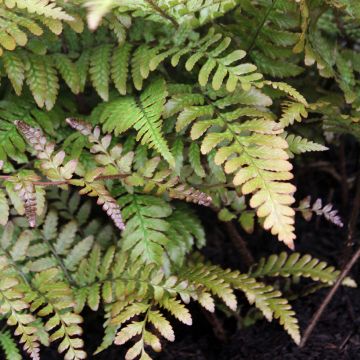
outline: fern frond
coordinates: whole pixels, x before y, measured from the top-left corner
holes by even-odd
[[[280,119],[280,123],[284,128],[290,125],[293,125],[295,121],[300,122],[302,121],[302,118],[307,118],[308,114],[308,113],[304,104],[303,103],[295,102],[284,102],[282,108],[283,112]]]
[[[270,86],[283,92],[289,96],[293,99],[302,104],[305,106],[309,106],[306,100],[303,95],[300,94],[295,88],[290,85],[286,83],[282,82],[264,81],[265,84]]]
[[[41,168],[48,178],[54,180],[67,180],[71,179],[76,169],[77,164],[77,160],[70,160],[64,164],[65,156],[66,155],[64,151],[60,151],[54,154],[54,143],[48,141],[41,130],[38,128],[33,128],[26,123],[20,120],[16,120],[14,123],[19,131],[27,141],[41,161]]]
[[[149,66],[152,71],[156,69],[160,63],[168,56],[172,56],[171,63],[174,67],[177,66],[181,58],[185,55],[190,55],[185,64],[186,71],[192,71],[197,63],[204,58],[206,61],[200,68],[198,79],[200,86],[206,86],[209,81],[209,77],[213,71],[212,80],[212,86],[214,90],[219,90],[226,78],[226,89],[230,92],[235,91],[238,81],[245,90],[249,90],[252,83],[255,83],[262,78],[261,74],[256,72],[256,66],[249,63],[238,63],[246,56],[246,52],[242,50],[236,50],[229,53],[225,54],[232,40],[227,37],[223,38],[221,34],[216,33],[212,27],[208,34],[200,40],[198,40],[194,43],[190,43],[186,46],[178,50],[176,48],[157,55],[151,60]]]
[[[126,95],[127,91],[126,86],[127,82],[128,70],[130,56],[131,48],[132,48],[130,44],[124,44],[114,50],[112,57],[111,68],[111,76],[115,86],[121,95]]]
[[[103,44],[93,50],[90,61],[90,67],[89,71],[91,80],[95,89],[99,95],[104,101],[108,101],[109,97],[109,89],[110,67],[110,59],[112,47],[108,44]]]
[[[122,235],[122,250],[131,250],[131,258],[135,260],[139,258],[145,263],[153,263],[161,264],[163,253],[169,240],[165,234],[169,226],[166,219],[171,213],[171,208],[159,198],[151,196],[139,195],[135,194],[129,195],[122,196],[118,201],[122,208],[122,212],[127,225],[125,230]]]
[[[10,332],[9,330],[5,330],[0,332],[0,345],[2,349],[5,354],[5,359],[8,360],[21,360],[21,355],[16,343],[12,337]]]
[[[214,265],[205,265],[198,261],[194,266],[190,266],[187,270],[183,270],[182,275],[192,281],[198,287],[204,286],[206,290],[219,297],[232,309],[236,308],[236,299],[233,293],[233,289],[237,289],[243,291],[249,302],[257,307],[270,322],[273,318],[279,319],[280,323],[293,339],[296,343],[300,343],[300,335],[298,323],[295,314],[287,300],[281,297],[281,292],[276,290],[272,287],[256,281],[253,277],[228,270],[224,270]],[[213,309],[213,304],[210,298],[202,298],[197,298],[198,301],[209,310]]]
[[[78,186],[83,186],[85,187],[79,191],[80,195],[86,194],[89,196],[95,196],[98,198],[97,203],[98,205],[102,205],[102,208],[113,221],[116,227],[121,230],[125,230],[125,226],[122,219],[121,212],[119,206],[102,183],[98,181],[93,181],[85,179],[85,181],[79,180],[74,180],[72,183]]]
[[[193,140],[203,137],[201,148],[202,154],[209,154],[214,148],[218,148],[214,159],[217,165],[223,165],[226,173],[235,173],[233,180],[234,185],[241,186],[243,194],[253,194],[250,201],[250,206],[257,209],[258,216],[265,218],[264,227],[271,230],[272,234],[278,235],[280,241],[284,241],[289,247],[293,248],[294,232],[294,211],[290,206],[294,201],[293,195],[295,188],[292,184],[285,182],[292,178],[291,170],[293,166],[289,163],[286,151],[288,146],[285,140],[281,138],[282,129],[267,113],[251,108],[239,106],[236,110],[224,112],[220,110],[236,102],[233,96],[222,98],[216,101],[207,100],[207,105],[186,107],[178,116],[176,128],[178,132],[195,120],[197,120],[191,129],[190,135]],[[217,130],[213,131],[214,126]],[[240,97],[240,105],[242,101]]]
[[[115,135],[122,133],[132,127],[138,131],[137,140],[144,144],[148,145],[150,148],[154,148],[168,161],[171,166],[174,166],[174,159],[162,134],[161,129],[162,123],[161,116],[164,109],[165,99],[167,94],[165,80],[159,79],[149,85],[140,96],[138,104],[135,98],[126,97],[109,104],[109,108],[106,108],[100,118],[100,122],[104,123],[103,128],[106,131],[114,131]],[[119,115],[122,119],[121,123],[117,121]]]
[[[16,288],[20,281],[17,277],[8,272],[9,266],[7,258],[3,254],[0,258],[0,268],[3,273],[8,275],[0,282],[0,313],[7,316],[7,324],[11,326],[16,326],[15,335],[21,335],[20,342],[23,346],[24,350],[30,355],[33,360],[39,360],[40,358],[39,354],[40,348],[39,339],[36,334],[37,329],[31,324],[35,321],[35,317],[27,311],[29,306],[27,302],[24,301],[24,294]]]
[[[15,52],[6,52],[3,56],[4,65],[7,75],[10,80],[13,87],[17,95],[21,94],[25,78],[25,67],[23,62],[20,56]]]
[[[51,58],[33,54],[33,55],[26,57],[25,70],[26,68],[26,81],[31,91],[36,102],[39,107],[44,107],[48,110],[51,110],[55,104],[56,99],[58,94],[59,86],[58,78]]]
[[[329,149],[326,146],[316,143],[300,136],[296,136],[293,134],[287,134],[285,138],[288,143],[288,151],[292,154],[299,154],[307,152],[318,151],[325,151]]]
[[[298,210],[300,211],[305,220],[310,221],[314,213],[318,216],[323,216],[328,221],[336,225],[336,226],[343,227],[343,223],[340,216],[338,215],[338,211],[335,209],[333,209],[333,205],[330,203],[323,206],[321,198],[318,198],[311,206],[311,198],[312,197],[308,196],[300,202]]]
[[[199,220],[195,217],[193,212],[187,207],[178,205],[171,215],[167,219],[170,226],[167,231],[167,237],[172,240],[167,244],[167,252],[170,258],[175,264],[182,265],[185,259],[185,255],[190,251],[196,243],[197,248],[200,248],[205,245],[205,233]]]
[[[10,2],[5,2],[5,6],[6,5],[10,8],[16,6],[20,9],[26,9],[30,13],[34,13],[38,15],[42,15],[42,16],[59,20],[63,20],[70,21],[74,20],[74,18],[68,14],[60,7],[55,3],[49,0],[15,0]]]
[[[250,272],[251,276],[258,278],[269,276],[273,277],[278,276],[288,277],[291,276],[311,278],[314,281],[321,282],[330,286],[335,282],[341,271],[335,270],[334,266],[329,266],[326,262],[316,259],[309,255],[302,255],[298,253],[294,253],[290,255],[284,252],[279,255],[272,255],[267,258],[261,258],[258,264],[253,267]],[[356,287],[356,283],[349,277],[343,281],[343,285],[352,287]]]
[[[32,281],[32,286],[37,290],[32,295],[30,291],[27,296],[33,298],[32,303],[31,310],[41,316],[50,316],[45,325],[45,329],[53,334],[50,335],[50,341],[55,341],[61,339],[58,349],[60,353],[65,352],[65,359],[76,360],[85,359],[86,355],[82,349],[83,345],[83,341],[78,337],[83,333],[79,325],[82,321],[82,317],[72,312],[73,302],[71,291],[66,283],[59,281],[59,273],[57,269],[50,269],[36,274]],[[53,331],[56,327],[56,331],[52,332]],[[41,308],[45,305],[45,308]]]
[[[61,76],[74,94],[78,94],[80,91],[80,80],[78,72],[75,64],[66,56],[62,54],[58,54],[54,57],[54,61],[55,65]]]

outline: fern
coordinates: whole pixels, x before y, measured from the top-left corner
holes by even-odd
[[[76,360],[86,358],[81,323],[91,310],[104,315],[104,336],[96,354],[112,345],[128,346],[126,359],[150,359],[151,351],[161,351],[163,340],[174,341],[175,334],[171,318],[190,326],[193,320],[188,303],[195,301],[208,311],[223,310],[243,314],[238,291],[270,322],[275,318],[296,343],[301,342],[297,317],[288,300],[335,283],[340,273],[333,267],[309,255],[280,253],[263,258],[245,273],[220,267],[205,261],[195,251],[205,246],[210,218],[228,223],[236,220],[246,233],[253,233],[258,223],[292,249],[295,245],[295,210],[308,220],[315,214],[339,226],[343,225],[335,206],[306,198],[295,207],[292,165],[289,160],[306,152],[327,150],[321,139],[325,139],[329,148],[350,134],[359,141],[359,63],[357,50],[359,7],[354,0],[301,1],[271,0],[146,0],[98,1],[0,0],[0,271],[0,312],[5,325],[0,332],[0,347],[8,358],[20,359],[17,342],[32,359],[40,359],[40,348],[54,342],[65,359]],[[298,279],[304,277],[316,283],[302,290]],[[289,284],[295,283],[300,291],[289,294]],[[342,285],[357,286],[351,278],[345,278]],[[279,281],[270,278],[291,278]]]
[[[165,219],[171,214],[171,208],[159,199],[153,197],[133,195],[121,197],[120,203],[123,208],[124,217],[127,222],[127,228],[123,235],[123,250],[131,249],[132,258],[135,260],[139,257],[146,263],[154,262],[160,264],[162,261],[163,249],[168,244],[169,240],[165,234],[169,226]]]
[[[21,356],[18,348],[16,343],[11,335],[10,331],[9,330],[5,330],[0,333],[0,345],[3,350],[5,354],[5,359],[8,360],[21,360]]]
[[[260,259],[259,263],[250,271],[251,275],[257,278],[259,277],[272,276],[281,276],[286,277],[291,276],[311,278],[314,281],[318,281],[331,286],[336,280],[340,273],[326,263],[319,260],[308,255],[301,255],[298,253],[294,253],[290,255],[284,252],[279,255],[272,255],[266,259],[264,258]],[[352,286],[350,287],[357,286],[352,279],[347,278],[343,281],[343,285]]]
[[[266,112],[262,112],[252,108],[240,107],[236,110],[226,112],[220,110],[234,103],[242,103],[241,96],[238,101],[231,97],[224,97],[215,101],[207,100],[207,105],[195,105],[187,107],[179,114],[177,121],[177,131],[181,131],[186,126],[198,118],[203,119],[196,122],[192,127],[190,135],[193,140],[197,140],[205,134],[201,147],[201,153],[206,154],[215,148],[219,147],[215,156],[215,164],[222,165],[227,173],[236,173],[233,179],[234,185],[241,186],[244,194],[254,193],[250,201],[250,205],[257,210],[258,217],[265,217],[264,227],[271,230],[274,235],[278,235],[280,241],[284,241],[288,246],[293,247],[294,232],[293,223],[294,211],[289,207],[294,201],[292,195],[295,190],[294,186],[289,183],[283,182],[292,178],[290,171],[292,167],[288,160],[288,156],[285,151],[287,146],[279,135],[282,131]],[[216,125],[220,129],[216,132],[207,131]],[[234,122],[240,117],[244,117],[244,121],[240,123]],[[258,120],[256,116],[264,116]],[[234,153],[237,157],[231,157]]]
[[[324,151],[328,149],[327,147],[309,140],[305,138],[299,137],[301,136],[296,136],[292,134],[288,134],[287,136],[286,134],[286,140],[288,143],[289,148],[288,148],[290,153],[295,154],[300,154],[306,152],[320,151]]]
[[[221,34],[216,34],[212,28],[208,34],[199,41],[195,45],[191,43],[187,46],[177,51],[173,49],[172,50],[158,55],[151,60],[149,65],[151,70],[154,70],[163,59],[171,55],[171,63],[174,67],[178,64],[182,56],[194,53],[186,60],[185,67],[187,71],[191,71],[200,60],[205,57],[208,60],[201,66],[198,77],[199,84],[204,87],[208,83],[210,74],[215,71],[212,80],[212,86],[214,90],[218,90],[222,85],[226,77],[227,79],[226,86],[227,90],[231,92],[235,89],[239,81],[245,90],[249,90],[251,83],[261,79],[261,74],[255,72],[256,66],[247,63],[241,64],[236,63],[245,57],[246,52],[242,50],[236,50],[226,55],[224,53],[230,44],[231,39],[226,37],[224,39]]]
[[[131,127],[138,131],[137,140],[154,148],[168,161],[171,166],[174,166],[174,160],[166,142],[161,133],[161,118],[167,93],[164,80],[158,79],[149,86],[141,95],[138,104],[135,98],[128,97],[118,100],[111,113],[105,110],[99,121],[104,122],[104,131],[114,131],[116,135],[125,131]],[[121,123],[116,123],[116,116],[124,116]],[[117,114],[114,117],[114,112]]]

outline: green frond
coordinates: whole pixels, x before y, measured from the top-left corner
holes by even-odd
[[[33,54],[31,56],[27,56],[25,60],[26,81],[37,104],[40,108],[44,107],[48,110],[51,110],[55,104],[56,99],[58,94],[59,86],[57,74],[53,62],[51,58]]]
[[[307,118],[308,114],[308,113],[304,104],[303,103],[295,102],[283,102],[282,105],[282,111],[283,111],[280,119],[280,123],[284,128],[295,123],[295,121],[300,122],[301,122],[303,118]]]
[[[161,117],[164,110],[165,101],[167,94],[165,81],[161,79],[154,81],[143,91],[138,99],[131,97],[121,98],[110,103],[103,111],[100,117],[100,121],[104,123],[103,128],[107,132],[112,131],[117,135],[124,132],[131,127],[138,131],[137,139],[142,144],[146,144],[151,148],[155,148],[171,166],[175,165],[174,159],[163,136],[161,129],[162,127],[162,121]],[[121,121],[117,121],[120,117]]]
[[[261,73],[274,77],[280,78],[295,77],[299,75],[305,71],[301,66],[284,61],[274,60],[269,58],[262,54],[254,51],[251,56],[254,62]]]
[[[122,235],[122,247],[123,251],[131,250],[131,258],[135,260],[139,258],[145,263],[154,263],[161,264],[164,251],[169,240],[166,234],[170,224],[165,220],[172,212],[170,207],[163,201],[159,198],[151,196],[132,194],[121,197],[118,201],[122,209],[122,212],[127,225],[125,230]]]
[[[19,0],[15,0],[4,3],[10,8],[16,6],[20,9],[26,9],[30,14],[34,13],[38,15],[42,15],[42,16],[59,20],[63,20],[70,21],[74,20],[72,16],[68,15],[62,8],[58,6],[54,3],[48,0],[43,1],[35,0],[25,0],[27,1]]]
[[[97,92],[101,98],[106,102],[109,98],[109,88],[110,66],[110,58],[111,54],[112,46],[108,44],[103,44],[94,49],[91,55],[89,72],[92,83]]]
[[[265,84],[270,86],[283,92],[289,96],[293,99],[306,106],[308,105],[307,101],[306,100],[303,95],[302,95],[294,88],[290,85],[286,83],[282,82],[264,81]]]
[[[196,174],[200,177],[205,177],[206,175],[205,171],[201,163],[200,150],[199,146],[196,142],[192,142],[190,145],[188,154],[190,163]]]
[[[316,143],[300,136],[296,136],[293,134],[289,134],[285,136],[289,146],[288,151],[292,154],[299,154],[312,151],[325,151],[329,149],[326,146]]]
[[[166,232],[168,239],[170,239],[166,248],[168,254],[172,262],[179,265],[182,265],[185,259],[185,255],[190,252],[195,244],[199,248],[205,245],[205,233],[200,222],[188,206],[177,206],[171,215],[167,219],[169,226]]]
[[[132,48],[130,44],[124,44],[114,50],[112,57],[111,70],[111,76],[115,86],[121,95],[126,95],[127,91],[127,81],[130,53]]]
[[[16,161],[21,163],[26,162],[27,158],[24,154],[26,147],[25,143],[21,135],[17,131],[16,127],[14,123],[8,120],[9,114],[6,113],[0,114],[0,158],[3,160],[7,160],[8,157]]]
[[[5,354],[5,359],[8,360],[21,360],[21,355],[16,343],[11,334],[9,330],[5,330],[0,332],[0,346]]]
[[[25,67],[23,62],[21,58],[17,52],[6,52],[3,56],[4,65],[7,75],[10,80],[13,87],[17,95],[21,94],[25,78]]]
[[[287,277],[291,276],[311,278],[314,281],[321,282],[328,285],[332,285],[340,274],[341,273],[332,266],[330,266],[325,262],[312,257],[309,255],[302,255],[298,253],[294,253],[290,255],[284,252],[279,255],[272,255],[267,258],[261,258],[258,264],[253,267],[250,272],[252,277],[260,278],[268,276],[274,277],[275,276],[280,276]],[[351,278],[347,278],[343,281],[343,285],[354,287],[356,284]]]
[[[61,54],[57,54],[54,58],[55,65],[61,76],[74,94],[78,94],[80,91],[80,78],[75,64],[66,56]]]
[[[208,34],[200,40],[198,40],[194,43],[190,42],[187,46],[181,47],[178,51],[176,48],[157,55],[150,61],[150,69],[155,70],[164,59],[171,56],[171,63],[175,68],[183,56],[188,56],[185,65],[186,71],[192,71],[202,58],[206,61],[200,67],[198,78],[200,86],[206,86],[211,78],[212,86],[214,90],[219,90],[226,79],[226,89],[230,92],[235,91],[238,81],[245,90],[250,89],[252,83],[255,83],[262,78],[261,74],[256,72],[256,66],[249,63],[238,63],[246,56],[246,52],[242,50],[237,50],[230,52],[227,51],[231,43],[231,39],[227,37],[223,38],[222,34],[216,33],[212,27]]]

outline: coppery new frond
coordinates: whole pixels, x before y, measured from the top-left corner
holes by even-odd
[[[73,118],[67,118],[66,121],[72,128],[78,131],[83,135],[87,137],[90,143],[94,144],[90,149],[90,153],[96,154],[100,153],[105,155],[108,163],[112,162],[114,160],[108,151],[112,138],[111,134],[104,135],[106,136],[101,137],[101,132],[99,127],[97,126],[94,128],[89,124],[84,121]]]
[[[67,118],[66,121],[72,128],[78,131],[82,134],[86,136],[89,136],[92,132],[92,126],[84,121],[73,118]]]
[[[181,184],[177,186],[176,187],[169,190],[169,196],[172,198],[179,199],[205,206],[210,206],[212,199],[209,195],[199,190],[192,187],[190,187],[184,184]]]
[[[34,128],[24,122],[20,120],[17,120],[14,122],[18,129],[27,141],[32,147],[36,152],[39,158],[43,158],[43,153],[51,154],[54,149],[54,143],[49,143],[39,128]]]
[[[103,184],[95,181],[96,182],[86,183],[84,188],[78,193],[83,194],[87,194],[90,196],[98,196],[97,204],[102,205],[102,208],[113,221],[115,226],[121,230],[125,230],[125,225],[123,221],[120,208],[116,201],[110,194]]]
[[[36,152],[37,158],[41,160],[41,168],[44,174],[51,180],[60,180],[66,181],[71,179],[76,169],[78,162],[75,158],[65,163],[64,162],[66,155],[65,151],[61,150],[55,154],[55,144],[47,140],[47,139],[39,128],[34,128],[20,120],[16,120],[15,123],[18,129],[30,145]]]
[[[324,216],[325,219],[337,226],[343,227],[343,223],[340,216],[338,214],[338,210],[333,209],[333,204],[330,203],[324,206],[321,199],[319,197],[311,206],[311,198],[312,197],[308,196],[300,202],[299,210],[300,210],[305,220],[310,221],[314,212],[317,216]]]
[[[25,214],[31,228],[36,226],[36,217],[37,207],[35,187],[32,182],[21,182],[15,184],[14,188],[18,193],[20,197],[24,204]]]

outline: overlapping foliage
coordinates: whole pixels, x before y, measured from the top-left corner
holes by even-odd
[[[2,169],[0,195],[0,268],[0,312],[9,326],[0,332],[0,344],[9,360],[20,357],[10,330],[34,360],[40,357],[40,346],[56,342],[60,353],[70,360],[85,358],[81,325],[83,308],[105,309],[105,335],[97,353],[114,343],[119,345],[134,341],[125,358],[150,359],[149,349],[161,351],[161,337],[172,342],[175,337],[169,314],[189,326],[193,322],[187,305],[191,299],[212,312],[218,300],[232,310],[237,308],[236,291],[241,291],[268,321],[276,318],[297,344],[301,339],[294,311],[279,289],[264,282],[268,276],[306,277],[327,286],[333,284],[339,273],[332,267],[307,255],[281,253],[262,260],[244,274],[207,263],[195,251],[205,245],[206,236],[197,211],[202,206],[211,207],[222,221],[236,220],[250,234],[257,223],[293,250],[296,245],[295,211],[300,211],[308,220],[314,212],[339,226],[343,223],[332,206],[306,200],[296,206],[292,163],[295,156],[310,151],[326,151],[324,135],[349,133],[359,139],[359,61],[358,44],[360,8],[356,0],[176,0],[98,1],[0,0],[0,164]],[[103,215],[92,204],[91,197],[105,210]],[[315,123],[313,132],[306,131],[308,123]],[[356,286],[350,278],[343,285]]]

